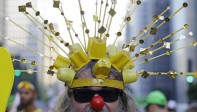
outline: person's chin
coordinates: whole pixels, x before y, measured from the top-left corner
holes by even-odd
[[[28,103],[23,101],[22,103],[21,101],[21,105],[26,106],[28,105]]]
[[[88,105],[84,110],[84,112],[110,112],[110,111],[105,105],[102,109],[102,110],[97,111],[92,109],[90,105]]]

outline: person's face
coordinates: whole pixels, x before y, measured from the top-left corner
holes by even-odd
[[[74,112],[94,112],[94,111],[91,106],[90,101],[86,102],[80,102],[76,101],[74,97],[71,97],[71,103],[73,107]],[[117,110],[117,109],[119,102],[119,98],[118,96],[117,100],[116,100],[112,102],[106,102],[104,97],[104,100],[105,102],[103,108],[99,111],[97,112],[116,112]],[[91,91],[99,91],[101,90],[102,92],[102,87],[89,87],[88,89]],[[99,95],[99,92],[98,94],[94,93],[96,94],[94,95]],[[85,95],[84,96],[88,95],[88,93]]]
[[[31,104],[33,102],[35,98],[35,92],[33,90],[29,89],[21,88],[19,91],[21,102],[22,104],[27,105]]]
[[[149,108],[150,112],[168,112],[168,110],[166,106],[161,108],[162,107],[160,107],[156,105],[151,105]]]
[[[109,93],[109,96],[113,96],[110,94],[116,93],[118,94],[116,100],[114,101],[106,101],[108,97],[107,98],[103,97],[104,101],[104,105],[102,109],[100,111],[96,111],[92,109],[90,102],[91,101],[86,102],[82,102],[76,101],[76,100],[73,95],[70,98],[72,107],[74,112],[117,112],[119,107],[120,99],[120,92],[115,92],[114,88],[111,88],[111,91],[109,88],[97,87],[88,87],[87,89],[86,87],[86,92],[85,92],[82,90],[82,92],[78,95],[84,97],[84,95],[87,96],[85,95],[90,95],[92,98],[95,94],[96,95],[102,94],[100,96],[104,95],[108,95],[106,94]],[[89,69],[81,74],[84,74],[79,77],[81,78],[92,78],[90,71],[90,69]],[[111,77],[112,80],[115,77]],[[91,100],[91,98],[88,99]],[[84,88],[80,88],[82,89]]]

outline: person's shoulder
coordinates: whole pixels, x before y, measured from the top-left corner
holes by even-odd
[[[39,108],[34,112],[43,112],[41,108],[40,110]]]

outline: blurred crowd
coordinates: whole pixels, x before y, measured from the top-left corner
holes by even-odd
[[[37,97],[37,92],[35,87],[32,83],[25,81],[23,81],[19,83],[17,87],[18,88],[18,92],[14,95],[11,95],[7,106],[7,112],[55,112],[55,107],[58,101],[58,96],[53,96],[47,100],[46,101],[38,100]],[[158,90],[154,90],[147,95],[144,101],[143,100],[143,106],[141,106],[142,104],[138,105],[138,101],[134,101],[137,103],[140,112],[178,112],[177,107],[177,102],[174,100],[167,100],[165,94]],[[197,104],[196,102],[192,102],[189,104],[188,105],[186,110],[182,110],[182,112],[197,112]]]

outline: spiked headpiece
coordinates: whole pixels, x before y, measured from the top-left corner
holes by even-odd
[[[172,7],[167,7],[164,11],[157,15],[153,16],[151,23],[146,26],[135,36],[127,43],[123,45],[120,51],[116,45],[117,38],[121,38],[123,29],[124,29],[125,25],[131,21],[132,15],[138,6],[140,6],[141,2],[140,0],[131,0],[129,7],[134,6],[132,11],[128,10],[125,15],[119,30],[116,34],[115,41],[110,45],[105,44],[111,37],[110,33],[110,29],[113,18],[116,14],[115,8],[117,3],[116,0],[107,1],[100,0],[100,3],[96,0],[96,10],[93,18],[95,25],[95,29],[88,29],[87,22],[85,18],[85,11],[84,11],[80,0],[78,0],[79,4],[80,14],[80,19],[82,23],[83,41],[79,36],[74,29],[72,25],[72,21],[68,20],[62,6],[60,0],[53,0],[53,7],[59,10],[62,17],[64,18],[71,41],[71,43],[66,42],[60,35],[60,34],[54,27],[52,23],[42,17],[40,12],[35,9],[29,1],[26,5],[22,5],[18,7],[19,11],[25,15],[48,39],[55,47],[49,45],[27,30],[15,22],[11,18],[7,17],[5,19],[10,22],[14,24],[19,28],[30,35],[41,43],[48,48],[53,52],[57,54],[56,58],[51,57],[17,42],[12,39],[5,36],[0,36],[6,39],[32,51],[42,57],[50,59],[54,63],[49,68],[48,72],[46,73],[52,75],[57,74],[58,79],[68,84],[70,88],[75,88],[87,86],[98,86],[111,87],[120,89],[124,89],[124,84],[132,83],[137,81],[139,75],[145,78],[151,75],[167,75],[172,78],[174,78],[178,75],[193,75],[197,78],[197,72],[186,73],[182,72],[178,72],[171,70],[167,73],[159,72],[148,72],[144,70],[139,72],[133,70],[134,67],[138,65],[147,63],[152,60],[166,55],[170,55],[174,52],[190,46],[196,46],[197,42],[192,39],[192,43],[174,50],[170,50],[170,45],[178,41],[192,36],[192,32],[190,32],[186,35],[182,35],[174,41],[170,42],[164,41],[179,32],[183,30],[188,28],[188,25],[186,24],[182,27],[176,31],[160,39],[146,48],[141,48],[138,53],[134,52],[137,46],[144,43],[147,38],[152,35],[156,35],[159,28],[170,21],[178,12],[187,7],[187,3],[183,3],[181,7],[168,17],[162,16]],[[5,82],[10,82],[10,89],[8,86],[6,90],[7,91],[11,90],[13,80],[11,81],[14,71],[12,65],[12,61],[18,61],[22,63],[30,64],[33,66],[40,66],[35,61],[29,62],[24,58],[22,59],[18,59],[11,57],[7,51],[3,48],[1,48],[0,51],[1,56],[0,61],[0,65],[5,65],[4,67],[0,66],[1,76],[10,77],[9,79],[3,80]],[[95,78],[81,78],[75,79],[76,71],[80,70],[84,66],[92,60],[96,60],[97,61],[93,68],[92,67],[92,72],[95,76]],[[112,67],[122,74],[122,81],[108,79],[107,77]],[[145,57],[145,56],[154,54],[154,53],[163,48],[167,50],[163,54],[150,58],[145,58],[142,62],[134,64],[134,62]],[[30,69],[24,70],[15,70],[16,71],[26,72],[30,74],[37,71]],[[62,44],[70,50],[68,54],[59,44]],[[65,57],[58,52],[55,48],[59,48],[67,57]],[[35,16],[30,13],[29,10],[33,10],[35,12]],[[153,49],[156,45],[162,44],[159,48]],[[73,36],[75,36],[79,41],[74,41]],[[94,35],[90,35],[90,31],[94,31]],[[0,86],[1,90],[6,88]],[[160,24],[158,25],[155,24],[160,22]],[[88,43],[85,42],[88,38]],[[42,19],[42,22],[38,21]],[[2,80],[0,77],[0,83]],[[101,8],[104,7],[104,10]],[[59,41],[60,43],[56,42]]]

